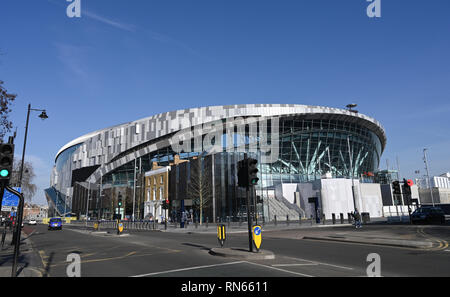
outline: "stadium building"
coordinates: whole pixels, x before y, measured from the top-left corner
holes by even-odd
[[[383,127],[375,119],[353,111],[328,107],[285,104],[248,104],[243,105],[216,106],[195,108],[173,111],[95,131],[77,138],[63,146],[56,155],[49,188],[45,190],[51,214],[112,218],[116,211],[124,217],[143,219],[150,214],[156,217],[162,213],[161,206],[164,200],[170,200],[169,217],[175,221],[180,210],[190,210],[204,221],[238,220],[246,211],[245,190],[237,186],[237,163],[247,153],[258,160],[259,178],[251,208],[263,218],[271,220],[275,214],[308,217],[316,215],[318,210],[328,213],[352,211],[355,203],[364,209],[365,202],[362,194],[357,203],[348,193],[342,197],[327,197],[323,190],[328,187],[330,193],[339,191],[343,183],[351,186],[374,181],[370,178],[378,168],[381,156],[386,144],[386,137]],[[116,202],[120,195],[126,205],[120,210],[116,209]],[[316,198],[315,208],[310,209],[311,195]]]

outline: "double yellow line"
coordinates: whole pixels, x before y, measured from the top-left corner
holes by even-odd
[[[425,234],[424,227],[419,227],[417,230],[418,233],[422,235],[426,238],[430,240],[434,241],[435,244],[438,244],[438,246],[434,246],[430,248],[424,248],[424,250],[431,251],[438,251],[447,249],[449,247],[449,243],[445,240],[439,239],[432,236],[426,233]]]

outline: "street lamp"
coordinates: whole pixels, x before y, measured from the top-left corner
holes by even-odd
[[[347,140],[349,157],[350,161],[350,172],[352,184],[352,195],[354,206],[354,207],[355,212],[357,208],[356,205],[354,181],[353,162],[353,148],[351,151],[350,146],[350,139],[351,135],[347,135]]]
[[[435,206],[433,194],[433,185],[432,187],[429,174],[428,163],[428,162],[426,154],[427,148],[424,148],[423,150],[425,167],[427,174],[427,178],[428,188],[430,189],[430,193],[433,207]]]
[[[357,107],[357,104],[355,103],[350,103],[352,104],[347,104],[346,106],[347,110],[354,113],[358,113],[358,111],[353,109],[353,108]]]
[[[19,187],[21,187],[22,183],[23,171],[24,165],[24,161],[26,146],[27,135],[28,129],[29,119],[30,111],[41,111],[41,114],[38,116],[43,120],[44,120],[48,118],[47,113],[46,115],[46,110],[34,109],[31,108],[31,104],[29,104],[28,107],[27,117],[26,124],[24,140],[24,143],[22,155],[21,166],[19,178]]]
[[[24,203],[23,197],[22,199],[18,209],[16,225],[16,231],[13,236],[13,240],[15,243],[14,261],[13,265],[12,276],[15,276],[16,272],[16,263],[19,251],[20,240],[22,220],[23,215]],[[28,128],[30,111],[41,111],[40,118],[44,120],[48,117],[45,110],[33,109],[31,108],[31,104],[29,104],[28,107],[27,117],[25,131],[24,142],[22,156],[20,172],[19,179],[19,187],[22,188],[22,182],[24,165],[24,161],[26,146]],[[18,194],[22,195],[19,192]]]
[[[41,114],[38,116],[43,120],[47,119],[48,117],[45,110],[36,109],[32,109],[30,104],[28,104],[28,109],[26,123],[24,141],[23,150],[22,155],[20,172],[19,179],[18,187],[22,188],[22,182],[24,167],[24,161],[26,148],[26,144],[28,129],[30,111],[41,111]],[[21,224],[22,217],[23,213],[23,209],[24,205],[20,205],[18,213],[18,218],[20,221],[19,223]],[[19,235],[20,237],[20,231],[19,233],[18,231]]]

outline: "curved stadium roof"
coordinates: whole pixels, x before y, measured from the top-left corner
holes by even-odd
[[[165,136],[187,128],[193,125],[201,125],[221,119],[245,116],[269,117],[274,116],[305,116],[306,118],[343,120],[356,123],[374,132],[380,140],[383,151],[386,143],[386,137],[384,129],[380,123],[374,119],[363,114],[351,112],[347,110],[328,107],[291,104],[244,104],[242,105],[212,106],[186,109],[157,114],[149,117],[95,131],[77,138],[63,146],[56,155],[55,161],[62,152],[75,145],[82,144],[74,153],[74,161],[80,161],[81,167],[92,165],[88,159],[101,159],[101,161],[95,161],[96,165],[104,165],[96,171],[105,173],[129,161],[134,158],[117,157],[145,143],[149,143],[149,147],[141,153],[147,153],[159,148],[158,144],[151,144],[151,142]],[[134,157],[142,154],[135,153]],[[188,124],[185,119],[189,119]]]

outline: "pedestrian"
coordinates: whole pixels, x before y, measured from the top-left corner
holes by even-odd
[[[180,214],[180,228],[185,228],[185,219],[186,219],[184,211],[181,211]]]
[[[361,216],[356,208],[355,207],[355,212],[353,214],[355,221],[355,228],[360,228],[362,227],[361,220]]]
[[[187,218],[187,212],[185,211],[183,211],[182,215],[182,219],[185,224],[183,225],[187,228],[188,219]]]

